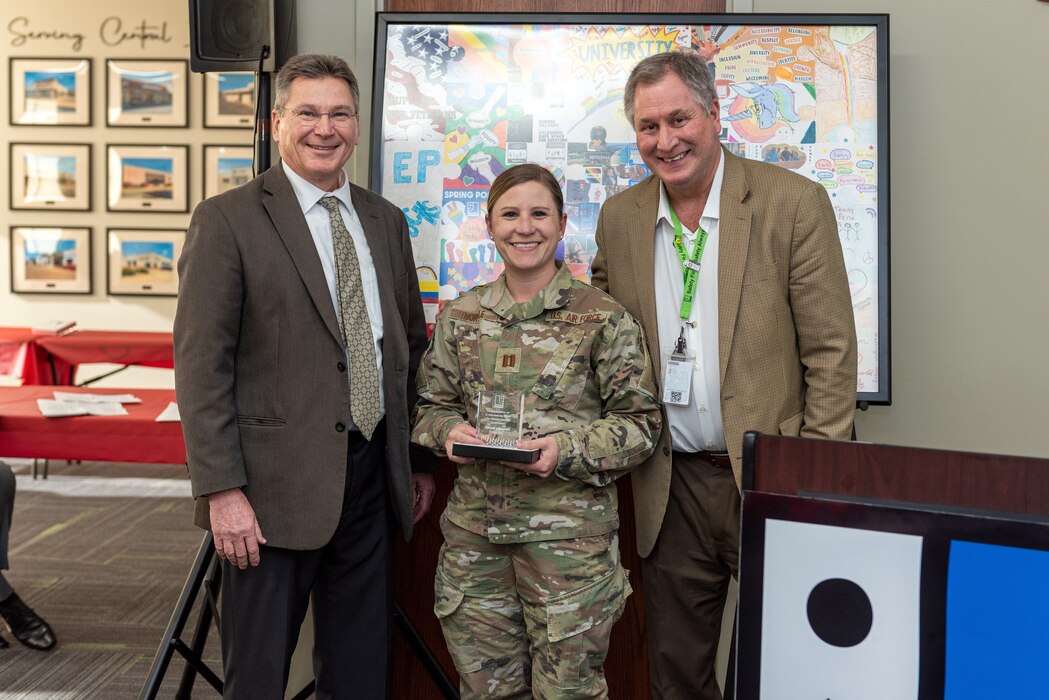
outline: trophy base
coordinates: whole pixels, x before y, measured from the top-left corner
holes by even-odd
[[[540,449],[527,450],[514,447],[496,446],[454,442],[452,452],[454,456],[471,457],[482,459],[508,462],[533,463],[539,459]]]

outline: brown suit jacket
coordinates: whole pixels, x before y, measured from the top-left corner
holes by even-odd
[[[726,440],[736,478],[740,484],[743,432],[751,430],[783,435],[841,439],[850,438],[856,399],[856,338],[852,305],[834,213],[824,187],[776,166],[738,158],[723,150],[725,166],[720,202],[718,286],[718,317],[721,407]],[[596,233],[598,252],[592,267],[593,285],[606,290],[643,324],[652,358],[660,357],[653,274],[655,229],[659,198],[659,181],[653,177],[609,199],[602,208]],[[667,505],[672,465],[670,429],[664,429],[659,445],[651,458],[632,473],[639,554],[646,557],[654,547]]]
[[[293,549],[318,549],[330,539],[340,519],[347,465],[348,431],[337,429],[350,419],[348,379],[339,325],[316,249],[290,183],[279,163],[246,185],[202,202],[194,211],[179,264],[180,290],[174,327],[176,384],[198,525],[209,528],[207,494],[242,486],[270,545]],[[409,458],[409,410],[416,403],[415,374],[427,338],[411,245],[402,211],[375,194],[351,185],[351,199],[360,218],[371,249],[380,288],[384,329],[383,364],[386,411],[388,480],[395,513],[407,538],[412,532],[411,460],[419,470],[435,469],[436,461],[420,449]]]

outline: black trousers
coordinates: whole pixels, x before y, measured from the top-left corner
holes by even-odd
[[[16,480],[11,468],[7,463],[0,461],[0,571],[4,570],[9,568],[8,552],[9,544],[9,536],[13,511],[16,484]],[[14,591],[0,572],[0,600],[7,598]]]
[[[225,676],[224,699],[282,699],[289,674],[290,662],[312,593],[315,633],[313,657],[317,699],[382,699],[388,693],[392,611],[391,574],[392,550],[392,514],[389,506],[385,455],[386,437],[383,421],[368,442],[355,431],[350,438],[344,501],[340,523],[330,541],[322,549],[303,551],[261,546],[260,566],[241,570],[222,561],[221,637]]]

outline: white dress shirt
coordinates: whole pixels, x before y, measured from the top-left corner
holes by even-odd
[[[718,264],[720,196],[724,171],[724,159],[722,155],[699,223],[708,234],[702,258],[696,294],[689,318],[691,325],[684,325],[687,353],[695,356],[690,401],[688,406],[665,404],[673,449],[685,452],[707,451],[724,452],[726,448],[720,402],[720,381],[718,335],[718,293],[717,276]],[[661,183],[659,208],[656,222],[654,279],[660,350],[659,364],[661,376],[665,376],[666,362],[675,345],[684,323],[679,315],[684,289],[682,264],[673,243],[675,233],[667,193]],[[686,248],[691,257],[697,237],[695,232],[682,225]]]
[[[295,173],[285,162],[281,164],[291,184],[302,210],[319,256],[336,316],[341,317],[341,308],[338,301],[336,272],[329,211],[319,203],[324,196],[333,195],[340,201],[339,209],[347,229],[354,243],[359,263],[365,302],[375,345],[378,374],[380,411],[385,415],[382,356],[383,325],[377,276],[371,252],[360,220],[352,205],[350,190],[346,176],[342,172],[340,186],[332,192],[325,192]]]

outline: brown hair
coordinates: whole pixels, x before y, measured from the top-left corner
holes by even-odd
[[[292,82],[297,78],[314,79],[335,78],[345,80],[351,92],[355,111],[360,109],[359,84],[351,69],[343,59],[336,56],[316,54],[305,54],[291,57],[276,75],[274,82],[274,105],[276,109],[283,109],[289,96]]]
[[[524,163],[509,168],[496,177],[489,190],[487,202],[487,208],[490,213],[496,201],[512,187],[529,182],[538,182],[547,188],[553,197],[556,206],[558,218],[564,214],[564,198],[561,188],[553,174],[545,168],[535,163]]]
[[[650,55],[636,64],[629,75],[624,91],[624,112],[630,124],[634,127],[634,101],[637,87],[651,85],[662,80],[669,72],[677,75],[687,86],[693,99],[702,106],[705,111],[709,111],[717,96],[714,80],[705,62],[697,52],[689,50],[677,50],[672,52]]]

